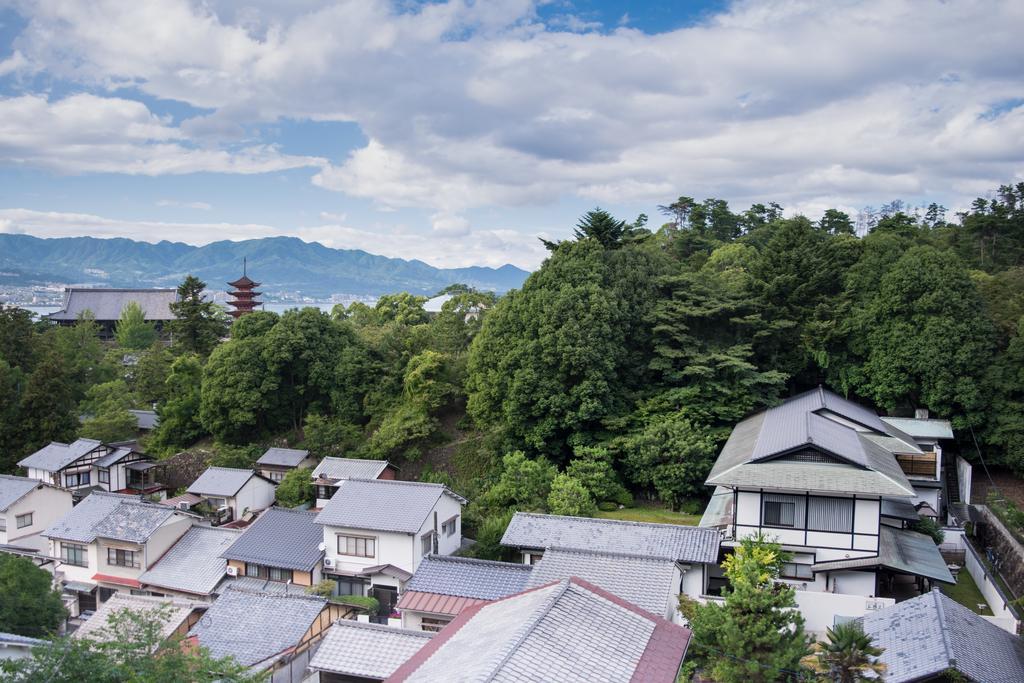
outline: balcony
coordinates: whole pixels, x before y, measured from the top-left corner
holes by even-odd
[[[896,457],[905,475],[909,477],[922,478],[937,479],[937,454],[933,452],[927,452],[922,454],[898,454]]]

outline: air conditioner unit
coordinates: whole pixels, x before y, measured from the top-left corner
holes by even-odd
[[[228,565],[226,568],[226,573],[228,576],[237,577],[238,575],[238,571],[237,567]]]
[[[325,569],[334,569],[336,565],[335,559],[329,557],[325,557],[323,561]]]
[[[178,509],[187,511],[191,509],[191,504],[187,501],[179,501],[177,505],[178,505]]]

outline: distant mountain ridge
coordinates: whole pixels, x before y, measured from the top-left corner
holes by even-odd
[[[241,275],[243,258],[248,260],[248,274],[264,284],[261,289],[269,293],[297,292],[314,298],[334,294],[377,295],[402,291],[430,295],[453,283],[462,283],[481,289],[501,292],[520,287],[529,273],[509,264],[496,268],[477,266],[451,269],[437,268],[418,260],[406,260],[375,255],[361,250],[335,249],[293,237],[275,237],[238,241],[218,241],[199,247],[178,242],[148,243],[125,238],[96,238],[90,237],[42,238],[17,234],[0,234],[0,285],[27,286],[51,282],[114,287],[174,287],[189,273],[206,281],[211,290],[226,289],[225,283]]]

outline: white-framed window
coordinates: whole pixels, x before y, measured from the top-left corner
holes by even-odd
[[[87,550],[86,546],[78,544],[65,543],[61,543],[61,559],[65,564],[82,567],[88,567]]]
[[[32,511],[27,513],[21,514],[16,516],[16,527],[20,529],[32,526],[33,524],[33,515]]]
[[[442,523],[442,531],[445,537],[453,536],[456,532],[457,526],[458,515],[457,515]]]
[[[107,548],[107,564],[111,566],[116,566],[130,568],[139,568],[140,566],[137,552],[121,549]]]
[[[375,551],[376,537],[367,537],[343,535],[337,535],[338,553],[341,555],[345,555],[370,558],[375,557]]]
[[[435,541],[436,535],[432,530],[421,537],[421,555],[425,556],[435,551]]]
[[[110,474],[109,470],[105,469],[98,469],[97,474],[97,481],[100,483],[105,483],[109,484],[110,480]]]
[[[66,487],[71,488],[88,485],[91,483],[90,472],[85,470],[84,472],[72,473],[65,473],[65,483]]]

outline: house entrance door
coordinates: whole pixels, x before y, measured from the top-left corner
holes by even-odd
[[[377,614],[370,617],[370,622],[386,625],[388,617],[394,610],[397,600],[398,593],[396,588],[388,586],[378,586],[376,585],[371,588],[371,596],[377,599],[379,603],[379,608]]]

